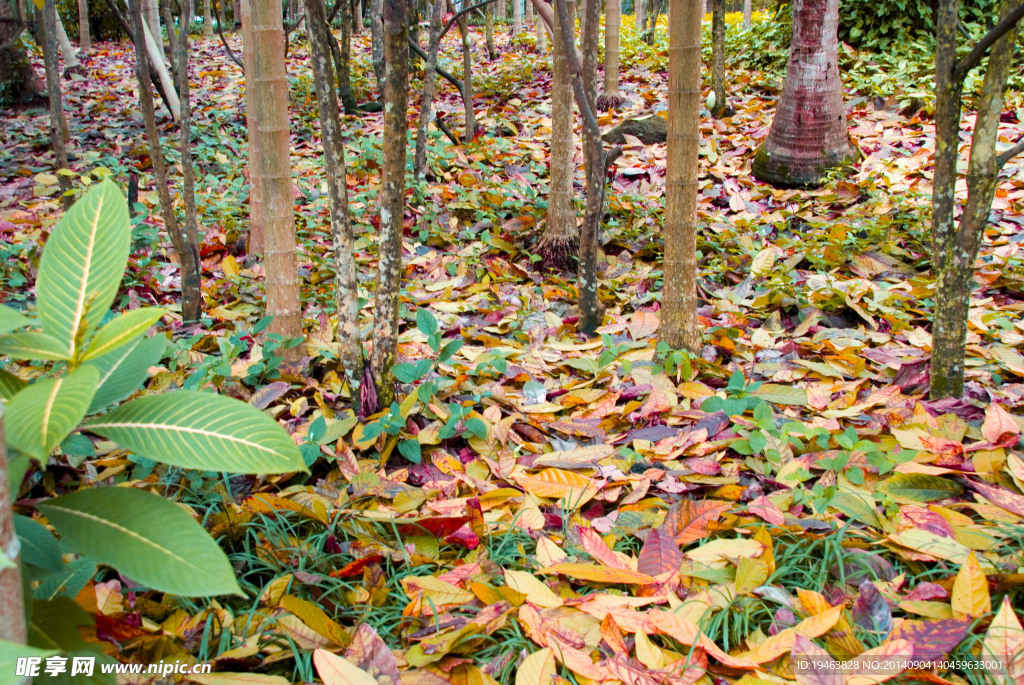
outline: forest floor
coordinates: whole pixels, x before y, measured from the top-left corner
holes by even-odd
[[[488,61],[479,30],[474,105],[484,133],[459,148],[434,131],[428,149],[432,177],[410,189],[403,246],[403,372],[402,401],[383,415],[360,423],[334,368],[336,341],[330,231],[312,77],[305,44],[291,45],[292,147],[309,373],[284,375],[256,325],[261,316],[261,264],[244,256],[247,193],[243,78],[217,40],[194,37],[191,69],[206,316],[202,330],[180,331],[177,269],[161,225],[138,108],[132,55],[126,43],[99,43],[85,72],[63,81],[76,188],[109,170],[123,188],[133,168],[143,179],[133,258],[119,305],[168,304],[163,326],[176,332],[174,353],[153,370],[149,390],[214,386],[275,415],[303,446],[313,477],[234,477],[157,467],[99,440],[89,455],[57,454],[50,479],[37,478],[19,506],[77,488],[122,485],[151,488],[191,508],[227,550],[250,597],[198,602],[147,591],[113,572],[65,581],[61,590],[96,619],[87,637],[119,661],[212,661],[216,674],[186,678],[200,684],[314,681],[313,649],[324,648],[346,660],[317,662],[326,683],[756,683],[981,682],[1024,677],[1024,632],[1014,614],[1024,582],[1024,459],[1018,443],[1024,424],[1024,167],[1011,161],[1000,183],[971,298],[965,399],[927,400],[932,298],[929,227],[934,128],[930,115],[868,91],[848,93],[850,132],[865,158],[818,190],[776,190],[751,178],[750,159],[769,128],[781,74],[731,66],[731,118],[702,118],[699,258],[703,352],[696,359],[656,355],[666,147],[627,141],[608,193],[600,294],[609,311],[597,339],[577,332],[575,275],[539,272],[531,251],[544,225],[551,70],[528,36],[513,45],[501,26],[497,59]],[[4,302],[31,305],[37,249],[60,214],[45,111],[7,113],[0,135],[0,243]],[[349,190],[365,316],[372,309],[382,116],[346,117]],[[622,84],[630,106],[601,116],[602,126],[665,110],[664,53],[637,43],[625,18]],[[354,38],[354,85],[362,100],[372,97],[368,35]],[[441,80],[438,110],[461,131],[461,99]],[[177,162],[177,130],[160,109],[167,156]],[[442,65],[459,73],[456,32],[446,38]],[[413,80],[409,125],[415,125],[421,68]],[[865,663],[891,657],[900,665],[882,673]],[[1003,128],[1008,141],[1024,133],[1014,115]]]

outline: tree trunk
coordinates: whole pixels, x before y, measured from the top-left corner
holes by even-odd
[[[371,373],[377,401],[371,403],[364,388],[363,410],[389,406],[394,397],[394,382],[392,371],[397,352],[397,344],[402,263],[401,243],[404,221],[404,202],[408,92],[408,0],[384,0],[383,16],[387,70],[385,87],[383,180],[380,201],[380,236],[378,246],[378,273],[374,317],[374,336],[371,357]]]
[[[956,179],[955,158],[959,134],[960,114],[959,83],[950,78],[955,54],[957,3],[945,0],[939,4],[940,17],[936,85],[937,96],[944,100],[941,112],[946,120],[939,125],[940,103],[936,104],[937,137],[933,200],[933,219],[946,221],[941,232],[938,220],[933,226],[933,261],[937,273],[933,330],[933,348],[930,366],[930,394],[933,399],[963,395],[968,312],[975,264],[997,187],[1000,169],[1020,148],[998,155],[996,148],[1007,80],[1009,76],[1018,29],[1016,25],[992,44],[980,96],[976,101],[977,111],[967,175],[967,200],[956,231],[952,230],[952,209]],[[1021,4],[1021,0],[1003,0],[1001,18],[1005,19],[1009,13]],[[945,177],[940,179],[939,155],[952,153],[952,169],[947,159],[941,169]],[[944,101],[955,96],[956,102]]]
[[[541,20],[535,20],[536,32],[536,43],[537,51],[542,54],[547,51],[547,29],[544,22]],[[532,8],[532,3],[529,4]]]
[[[253,84],[255,67],[252,28],[251,8],[249,0],[241,0],[239,17],[241,22],[243,38],[243,60],[245,67],[245,78],[246,84],[245,95],[248,142],[248,172],[250,193],[249,202],[249,214],[250,226],[246,250],[250,254],[262,254],[264,247],[264,216],[262,186],[260,179],[260,153]]]
[[[371,56],[373,69],[378,89],[379,98],[383,99],[385,84],[385,63],[384,40],[382,17],[382,0],[370,0],[369,6],[371,37]]]
[[[604,45],[605,51],[603,95],[597,100],[597,107],[603,110],[616,109],[625,104],[626,100],[621,94],[619,86],[619,52],[621,17],[621,0],[607,0],[606,5],[605,40]]]
[[[331,223],[336,266],[336,279],[337,335],[340,342],[339,357],[354,402],[361,396],[359,391],[363,375],[363,354],[359,318],[358,292],[351,224],[348,212],[348,201],[344,150],[337,98],[332,81],[330,41],[331,37],[323,0],[305,0],[306,23],[320,115],[327,185],[331,208]],[[349,21],[348,13],[343,10],[343,23]],[[339,0],[347,5],[349,0]]]
[[[204,21],[203,26],[203,35],[206,37],[212,37],[213,33],[213,21],[212,16],[211,0],[203,0],[203,17]],[[170,26],[168,28],[169,33],[172,30]]]
[[[426,168],[426,149],[427,133],[429,122],[435,117],[434,108],[434,96],[436,84],[436,67],[439,48],[442,16],[444,0],[435,0],[432,6],[429,29],[428,57],[425,68],[423,92],[421,99],[416,141],[416,148],[414,160],[414,178],[419,181],[423,178]]]
[[[217,0],[218,4],[218,24],[222,33],[225,29],[224,28],[227,24],[227,13],[226,6],[227,0]]]
[[[159,4],[159,0],[139,0],[142,4],[142,10],[143,16],[152,38],[157,46],[162,44],[162,38],[160,25]],[[150,62],[152,64],[156,56],[150,51]],[[162,51],[156,53],[162,55]]]
[[[195,177],[192,157],[190,96],[188,67],[189,55],[189,36],[188,29],[192,20],[192,7],[190,2],[181,2],[178,30],[174,31],[172,22],[167,24],[168,38],[175,56],[174,63],[176,67],[175,82],[180,99],[180,140],[183,181],[183,198],[185,205],[185,228],[183,237],[183,249],[178,252],[181,268],[182,306],[182,317],[185,324],[199,323],[202,315],[202,291],[200,247],[195,199]]]
[[[701,93],[701,0],[671,0],[669,31],[669,61],[665,236],[664,281],[661,321],[661,339],[672,348],[698,352],[700,348],[700,333],[697,320],[696,261],[698,154],[700,141],[699,116]]]
[[[725,62],[725,0],[712,0],[712,6],[713,88],[715,96],[715,102],[712,111],[712,115],[719,118],[733,114],[728,106],[725,82],[726,73]]]
[[[524,17],[526,26],[533,26],[535,20],[534,17],[534,9],[531,0],[523,0],[524,6]]]
[[[494,4],[496,17],[495,15],[496,24],[507,24],[508,15],[507,0],[496,0],[496,3]]]
[[[3,424],[4,408],[0,404],[0,474],[4,474],[0,481],[0,558],[11,561],[11,565],[0,565],[0,640],[22,645],[26,644],[27,636],[23,589],[21,574],[21,553],[20,542],[15,532],[13,505],[20,483],[11,483],[8,477],[8,459]]]
[[[362,0],[355,0],[352,21],[352,30],[354,35],[360,35],[363,27],[363,4]]]
[[[242,23],[242,4],[241,0],[232,0],[233,4],[233,19],[235,27],[241,27]]]
[[[87,53],[91,50],[91,42],[89,26],[88,0],[78,0],[79,20],[79,26],[80,50]]]
[[[472,142],[475,137],[477,127],[473,105],[472,72],[472,56],[470,36],[468,24],[468,16],[464,13],[457,21],[462,47],[463,69],[463,87],[462,92],[465,114],[465,130],[463,139],[467,143]]]
[[[573,198],[574,158],[575,152],[573,106],[573,100],[564,41],[561,34],[563,28],[558,12],[554,16],[552,43],[551,132],[549,184],[549,190],[546,226],[538,246],[538,254],[542,257],[541,266],[559,270],[567,270],[572,266],[573,256],[578,253],[579,235]],[[571,23],[575,3],[570,3],[567,8]],[[570,36],[573,28],[570,23],[568,30]]]
[[[298,282],[288,116],[288,83],[284,54],[284,36],[280,5],[276,0],[252,0],[253,89],[263,203],[266,307],[266,313],[274,318],[267,330],[288,339],[302,336],[302,315]],[[303,353],[299,346],[285,351],[286,360],[295,361]]]
[[[56,35],[60,53],[64,59],[65,69],[77,69],[80,65],[78,58],[77,52],[70,42],[59,14],[56,17],[55,25]]]
[[[744,27],[748,29],[752,27],[752,0],[744,0],[743,5]]]
[[[586,0],[582,0],[581,11],[581,42],[582,62],[580,66],[580,72],[586,97],[586,102],[592,106],[596,105],[597,93],[597,69],[599,53],[601,0],[594,4]],[[577,99],[577,106],[582,114],[585,105]],[[575,47],[575,40],[573,40],[572,46]]]
[[[497,56],[494,39],[494,21],[493,17],[494,11],[494,2],[482,8],[482,12],[485,26],[485,44],[489,59],[494,60]]]
[[[327,36],[335,71],[338,89],[338,95],[347,114],[352,114],[358,111],[358,104],[353,92],[351,84],[351,27],[350,6],[347,0],[338,0],[343,3],[339,10],[341,14],[341,38],[336,38],[328,23],[327,28]]]
[[[45,99],[45,85],[33,69],[27,55],[27,51],[16,41],[26,27],[26,23],[20,18],[12,2],[0,1],[0,104],[25,104],[41,102]]]
[[[134,2],[129,4],[132,12],[133,34],[136,56],[136,73],[140,96],[140,102],[159,199],[166,230],[182,266],[182,316],[185,321],[198,320],[197,308],[201,313],[201,292],[198,288],[198,241],[190,244],[178,225],[167,179],[167,172],[155,118],[154,104],[149,79],[149,56],[145,38],[148,27],[141,13],[140,3]]]
[[[155,71],[160,82],[162,92],[168,103],[169,112],[174,122],[178,122],[180,115],[180,102],[172,78],[164,61],[164,54],[156,38],[161,34],[152,34],[149,24],[145,22],[143,26],[144,32],[145,48],[147,52],[147,61],[152,71]]]
[[[634,32],[636,32],[638,36],[642,36],[646,26],[646,14],[647,4],[652,0],[634,0]]]
[[[793,0],[793,33],[785,80],[768,138],[755,155],[752,170],[755,177],[778,187],[814,186],[820,184],[827,170],[854,160],[857,154],[848,134],[841,82],[838,67],[838,31],[839,0]]]
[[[512,31],[512,36],[514,37],[522,33],[523,28],[522,5],[524,0],[512,0],[512,12],[513,16]]]
[[[49,104],[51,131],[51,144],[55,157],[55,165],[64,208],[69,209],[73,201],[69,193],[71,186],[69,177],[60,173],[60,170],[69,168],[66,146],[67,126],[64,116],[58,63],[56,27],[61,23],[53,0],[46,0],[43,10],[43,39],[44,63]]]

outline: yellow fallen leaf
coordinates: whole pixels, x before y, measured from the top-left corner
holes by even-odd
[[[953,610],[954,617],[958,619],[969,618],[979,618],[991,612],[992,608],[986,575],[979,565],[975,552],[971,551],[962,565],[954,581],[951,596],[951,606]]]
[[[504,570],[506,583],[510,587],[526,596],[528,602],[543,608],[551,608],[562,606],[563,602],[550,588],[532,574],[526,571]]]
[[[318,673],[325,685],[378,685],[377,680],[368,673],[350,662],[324,649],[318,649],[314,651],[313,660]]]
[[[521,663],[517,671],[515,685],[549,685],[556,674],[557,664],[551,648],[546,647],[530,655]]]

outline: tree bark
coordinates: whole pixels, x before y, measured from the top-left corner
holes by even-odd
[[[185,324],[199,323],[202,315],[202,290],[200,248],[197,214],[195,200],[195,176],[192,157],[190,96],[188,66],[189,56],[189,38],[188,29],[192,20],[192,7],[190,2],[180,2],[179,30],[174,30],[172,22],[167,23],[168,38],[175,56],[174,63],[176,67],[175,82],[180,99],[180,145],[183,179],[183,198],[185,205],[185,226],[183,238],[183,248],[179,253],[181,272],[182,302],[182,319]]]
[[[536,43],[537,51],[542,54],[547,51],[547,29],[545,23],[540,20],[535,20],[536,32]],[[529,4],[532,8],[532,3]]]
[[[212,15],[211,0],[203,0],[203,17],[204,21],[203,26],[203,35],[206,37],[212,37],[213,33],[213,22]],[[168,27],[168,32],[172,31],[171,27]]]
[[[426,168],[426,147],[428,124],[435,118],[434,105],[434,97],[436,85],[436,68],[439,45],[444,0],[433,0],[429,26],[429,34],[428,57],[425,68],[423,92],[421,99],[416,141],[416,147],[414,161],[414,178],[419,181],[423,178]]]
[[[533,26],[535,20],[534,17],[534,9],[531,0],[523,0],[524,4],[524,20],[526,26]]]
[[[725,82],[726,73],[725,64],[725,0],[712,0],[712,6],[713,88],[715,95],[715,103],[711,114],[717,118],[732,115],[728,106]]]
[[[347,114],[352,114],[358,111],[358,103],[352,90],[351,81],[351,28],[350,6],[348,0],[337,0],[340,2],[341,30],[341,38],[336,38],[328,23],[326,23],[328,41],[332,56],[337,81],[338,95]],[[311,20],[307,17],[307,24]]]
[[[12,562],[12,566],[0,567],[0,640],[24,645],[27,639],[23,588],[21,573],[21,551],[20,542],[15,532],[13,505],[20,483],[11,483],[8,477],[8,462],[3,423],[4,409],[0,404],[0,486],[0,556]]]
[[[756,153],[752,167],[754,177],[779,187],[814,186],[820,184],[828,170],[856,159],[857,153],[849,137],[843,103],[843,93],[838,67],[838,34],[839,0],[793,0],[793,32],[786,76],[770,131],[766,141]]]
[[[634,0],[634,31],[639,36],[643,35],[646,25],[646,15],[647,3],[652,0]]]
[[[385,63],[384,40],[384,32],[382,20],[382,0],[370,0],[369,9],[371,37],[371,55],[372,65],[378,89],[379,96],[382,100],[384,96]]]
[[[64,117],[57,52],[57,43],[56,28],[60,22],[53,0],[45,0],[42,25],[44,35],[43,39],[44,63],[49,104],[51,132],[51,144],[55,157],[55,165],[64,208],[69,209],[73,201],[70,194],[71,186],[69,177],[59,172],[63,169],[69,169],[69,165],[66,147],[67,125]]]
[[[581,11],[581,59],[579,65],[580,73],[587,102],[581,102],[577,96],[577,106],[582,114],[587,103],[592,107],[596,104],[597,94],[597,70],[599,53],[600,31],[601,0],[597,0],[596,5],[588,0],[582,0]],[[574,39],[569,47],[574,48],[573,54],[567,53],[567,63],[572,74],[572,65],[577,62]]]
[[[744,27],[748,29],[752,27],[752,0],[744,0],[743,5]]]
[[[144,34],[144,48],[147,52],[147,61],[152,71],[155,71],[159,80],[164,97],[167,101],[170,115],[175,123],[179,122],[180,112],[180,102],[172,78],[164,61],[164,54],[156,37],[161,34],[152,34],[148,21],[143,24]]]
[[[374,316],[374,335],[370,369],[377,401],[371,403],[363,390],[363,409],[389,406],[394,397],[394,382],[392,371],[397,352],[397,343],[402,262],[401,244],[404,222],[404,203],[408,90],[408,0],[384,0],[383,17],[387,71],[385,80],[384,143],[383,180],[380,201],[380,236],[378,246],[378,274]]]
[[[933,227],[933,261],[937,271],[933,328],[933,347],[930,365],[930,394],[933,399],[963,395],[967,324],[974,269],[998,183],[999,170],[1008,158],[998,155],[996,148],[1006,85],[1010,71],[1017,31],[1017,25],[992,44],[980,96],[976,102],[977,111],[967,175],[967,199],[959,223],[954,232],[951,203],[956,181],[955,158],[960,126],[959,96],[955,103],[943,102],[942,113],[947,119],[940,128],[938,102],[936,106],[937,135],[952,133],[953,138],[938,138],[937,143],[935,185],[933,192],[933,218],[947,221],[941,233],[937,222]],[[940,41],[941,56],[937,58],[936,94],[944,92],[943,100],[957,94],[962,84],[950,81],[960,76],[951,63],[949,45],[951,39],[955,58],[955,24],[946,27],[956,15],[956,2],[943,1],[940,5]],[[942,190],[940,197],[938,153],[953,150],[953,167],[943,166]],[[1001,14],[1004,18],[1021,5],[1021,0],[1003,0]]]
[[[495,20],[497,24],[506,24],[508,20],[508,15],[507,0],[497,0],[495,7],[495,11],[496,15]]]
[[[252,0],[253,87],[263,204],[266,306],[266,313],[274,318],[268,330],[286,339],[302,337],[302,316],[298,281],[290,151],[288,109],[288,82],[284,56],[284,34],[280,6],[276,0]],[[303,353],[299,346],[285,351],[285,359],[293,362]]]
[[[363,27],[363,4],[362,0],[355,0],[352,21],[352,30],[354,35],[360,35]]]
[[[698,352],[700,348],[700,333],[697,320],[696,261],[698,157],[700,139],[699,126],[699,112],[701,96],[701,0],[671,0],[669,28],[669,64],[664,283],[661,322],[661,339],[673,348]]]
[[[91,41],[89,25],[88,0],[78,0],[79,20],[79,26],[80,50],[87,53],[91,50]]]
[[[485,43],[489,59],[494,60],[497,56],[494,39],[494,16],[493,18],[495,4],[491,3],[481,9],[485,26]]]
[[[77,69],[80,65],[76,49],[71,44],[59,14],[58,14],[55,21],[55,30],[60,53],[63,56],[66,70],[73,69]]]
[[[572,266],[573,256],[578,253],[579,241],[579,232],[573,198],[574,157],[575,151],[573,109],[573,99],[567,61],[566,44],[562,37],[563,27],[558,12],[554,13],[554,27],[552,40],[551,129],[549,189],[546,226],[538,246],[542,267],[566,271]],[[570,3],[567,8],[570,23],[574,10],[574,3]],[[567,28],[571,37],[572,24]]]
[[[621,0],[607,0],[606,5],[605,38],[604,46],[605,50],[603,93],[597,102],[597,108],[604,110],[617,109],[627,102],[621,94],[619,84],[619,52],[621,17]]]
[[[462,50],[463,68],[462,93],[465,115],[465,129],[463,138],[466,143],[472,142],[475,137],[477,127],[473,105],[472,72],[472,54],[467,14],[463,14],[457,17],[457,24],[460,34]],[[449,0],[449,4],[454,8],[454,4]]]
[[[25,104],[39,102],[46,98],[45,85],[32,67],[25,49],[18,44],[17,39],[27,26],[11,2],[0,2],[0,104]]]
[[[328,193],[331,209],[331,223],[336,266],[336,285],[337,333],[340,343],[339,358],[354,401],[358,399],[363,375],[363,353],[359,319],[358,291],[351,224],[349,215],[346,176],[346,165],[337,98],[332,81],[330,41],[331,37],[323,0],[304,0],[314,79],[319,107]],[[343,12],[343,23],[349,20],[347,13]],[[340,0],[347,5],[348,0]]]
[[[512,30],[512,36],[514,37],[522,33],[523,27],[523,21],[522,10],[523,0],[512,0],[512,13],[513,17]]]
[[[245,95],[248,142],[248,172],[250,193],[249,202],[249,213],[250,225],[247,248],[248,254],[262,254],[264,247],[264,211],[262,185],[260,178],[260,153],[253,84],[255,63],[252,29],[251,9],[249,0],[241,0],[240,16],[243,38],[243,60],[245,67],[245,78],[246,84]]]
[[[152,38],[156,45],[162,45],[162,40],[160,22],[159,0],[139,0],[142,4],[142,10],[143,16]],[[152,51],[149,56],[151,65],[156,58]],[[158,54],[162,55],[162,51],[158,51]]]

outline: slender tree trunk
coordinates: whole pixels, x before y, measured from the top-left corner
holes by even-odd
[[[572,24],[563,28],[558,11],[554,15],[552,43],[551,128],[550,178],[546,226],[538,247],[538,254],[542,257],[541,266],[559,270],[568,270],[579,248],[579,232],[573,198],[574,157],[575,151],[573,109],[573,99],[567,61],[566,46],[561,33],[565,29],[572,35]],[[574,12],[574,3],[570,3],[567,8],[570,23]],[[544,22],[538,21],[539,27]]]
[[[327,183],[331,207],[331,223],[336,266],[336,303],[340,346],[339,357],[354,401],[358,398],[363,375],[363,354],[359,318],[358,292],[351,224],[349,214],[344,149],[337,97],[333,87],[331,66],[330,31],[323,0],[305,0],[305,10],[315,84],[319,106]],[[343,9],[343,23],[350,19]],[[347,5],[348,0],[340,0]]]
[[[512,12],[513,16],[512,31],[512,36],[514,37],[522,33],[523,27],[523,19],[522,12],[523,0],[512,0]]]
[[[725,80],[726,76],[725,59],[725,0],[712,0],[713,89],[715,94],[715,103],[711,114],[717,118],[729,116],[734,112],[728,107]]]
[[[429,29],[428,59],[426,63],[417,132],[414,162],[414,178],[419,181],[423,178],[426,168],[426,149],[427,133],[429,122],[434,119],[434,96],[436,84],[436,67],[439,48],[442,15],[444,0],[433,0]]]
[[[664,280],[661,325],[661,338],[673,348],[700,351],[700,335],[697,318],[696,261],[698,157],[700,139],[699,126],[699,112],[701,96],[701,0],[671,0],[669,31],[669,67]]]
[[[616,109],[625,104],[626,100],[621,94],[619,86],[619,52],[621,17],[621,0],[607,0],[606,5],[605,40],[605,65],[603,93],[597,102],[597,107],[603,110]]]
[[[383,99],[384,90],[385,68],[384,33],[382,19],[382,0],[369,0],[370,27],[371,33],[371,56],[373,69],[378,89],[379,97]]]
[[[647,0],[645,5],[646,9],[646,13],[645,18],[647,23],[644,29],[644,41],[649,45],[653,46],[656,32],[658,18],[660,11],[660,7],[659,0]]]
[[[597,98],[597,70],[599,54],[601,0],[597,0],[597,4],[593,4],[586,0],[582,0],[581,11],[581,42],[582,62],[580,66],[580,72],[587,101],[593,108]],[[580,102],[577,96],[577,106],[582,114],[585,103]],[[570,58],[576,57],[571,54]]]
[[[380,202],[380,236],[378,246],[378,274],[374,316],[374,335],[370,369],[376,398],[368,397],[365,388],[363,394],[363,410],[389,406],[394,396],[394,382],[392,370],[397,352],[397,345],[401,275],[401,240],[404,222],[404,202],[408,92],[408,0],[384,0],[383,16],[387,70],[385,88],[383,181]]]
[[[242,4],[241,0],[233,0],[233,17],[234,23],[236,27],[241,27],[242,23]]]
[[[3,425],[4,408],[0,404],[0,474],[4,474],[0,479],[0,559],[9,560],[13,564],[0,566],[0,640],[22,645],[27,642],[27,633],[21,573],[21,554],[20,543],[15,531],[13,505],[20,483],[11,483],[8,477],[8,465],[6,444]]]
[[[967,201],[956,229],[952,230],[952,208],[948,206],[955,187],[955,152],[959,138],[959,97],[955,103],[943,102],[942,114],[949,120],[940,127],[938,101],[936,107],[937,133],[935,187],[933,191],[933,220],[940,217],[948,220],[948,230],[940,234],[938,224],[933,226],[933,262],[936,266],[935,307],[933,326],[933,348],[930,369],[930,393],[933,399],[963,395],[968,313],[975,265],[997,186],[1000,169],[1020,148],[999,155],[996,150],[1006,85],[1011,66],[1019,26],[1015,25],[991,46],[980,97],[976,101],[977,111],[967,175]],[[945,1],[940,3],[939,47],[941,52],[937,60],[936,94],[944,99],[958,94],[960,83],[953,83],[949,46],[952,42],[955,57],[955,32],[956,2]],[[940,196],[938,154],[954,150],[953,169],[943,168],[951,176],[941,179],[944,196]],[[1001,16],[1003,20],[1021,4],[1021,0],[1003,0]],[[944,139],[938,136],[951,132],[954,137]]]
[[[507,24],[508,16],[507,0],[496,0],[496,3],[494,4],[496,17],[495,18],[497,24]]]
[[[497,56],[494,39],[494,21],[493,16],[495,4],[492,3],[482,8],[482,13],[485,26],[485,43],[489,59],[494,60]]]
[[[179,28],[176,33],[171,22],[167,23],[168,37],[175,55],[176,74],[175,80],[180,99],[180,139],[183,181],[183,198],[185,205],[184,249],[179,252],[181,268],[182,298],[182,317],[185,324],[199,323],[202,315],[202,294],[201,263],[199,247],[198,221],[195,200],[195,175],[193,165],[191,137],[191,114],[188,66],[189,56],[189,38],[188,29],[192,19],[190,2],[180,2]]]
[[[338,95],[347,114],[352,114],[358,111],[358,104],[352,90],[351,81],[351,18],[349,14],[351,6],[347,0],[338,0],[343,3],[339,10],[341,14],[341,37],[336,39],[328,23],[327,30],[327,35],[334,65],[338,88]]]
[[[164,61],[164,54],[156,37],[161,34],[152,34],[148,22],[143,24],[144,40],[144,48],[147,52],[147,61],[152,71],[155,71],[160,83],[162,92],[168,104],[169,112],[174,122],[178,122],[180,115],[180,102],[172,78]]]
[[[162,38],[160,24],[160,19],[159,0],[140,0],[142,7],[143,17],[148,27],[150,33],[156,45],[162,44]],[[150,57],[151,64],[156,57],[151,51]],[[157,53],[162,55],[162,52]]]
[[[266,306],[266,313],[274,318],[268,330],[289,339],[302,336],[302,317],[298,282],[288,116],[288,82],[284,56],[284,35],[280,6],[276,0],[252,0],[253,89],[263,203]],[[302,353],[300,346],[286,351],[286,360],[295,361]]]
[[[525,25],[533,27],[534,23],[534,9],[531,0],[523,0],[524,5]]]
[[[363,27],[363,4],[362,0],[355,0],[352,22],[352,30],[354,35],[360,35]]]
[[[64,59],[65,65],[65,69],[77,69],[80,65],[76,49],[71,44],[60,17],[58,13],[56,19],[55,26],[57,41],[60,53]]]
[[[538,52],[542,54],[547,51],[547,29],[544,22],[540,20],[535,21],[536,31],[536,45]]]
[[[190,245],[185,234],[178,225],[167,179],[167,172],[155,119],[153,96],[149,86],[149,56],[144,37],[147,27],[140,10],[140,3],[134,2],[131,6],[136,57],[136,74],[139,87],[140,101],[160,203],[161,213],[169,237],[182,265],[182,316],[185,321],[198,320],[196,311],[201,309],[201,293],[198,289],[197,278],[190,274],[198,274],[198,242]]]
[[[250,225],[247,249],[249,254],[262,254],[264,249],[264,211],[262,185],[260,178],[260,153],[258,133],[258,123],[256,117],[254,78],[255,59],[253,43],[251,9],[249,0],[241,0],[240,17],[243,37],[243,60],[245,67],[245,79],[246,83],[245,94],[248,142],[248,172],[250,193],[249,204],[249,213]]]
[[[89,26],[88,0],[78,0],[79,20],[79,26],[80,50],[87,53],[91,50],[91,42]]]
[[[838,68],[838,30],[839,0],[793,0],[793,32],[786,76],[769,135],[755,156],[752,167],[754,177],[780,187],[813,186],[819,184],[828,170],[855,159],[857,153],[849,137],[843,103],[842,85]]]
[[[226,6],[227,0],[217,0],[218,6],[218,21],[221,32],[223,32],[224,28],[227,24],[227,13]]]
[[[646,27],[646,13],[647,3],[652,0],[634,0],[634,31],[641,37]]]
[[[211,0],[203,0],[203,35],[206,37],[212,37],[213,33],[213,22],[212,15]],[[171,27],[167,27],[169,32],[172,30]]]
[[[752,0],[744,0],[743,5],[744,23],[744,27],[749,29],[752,25]]]
[[[44,61],[49,104],[51,131],[51,144],[55,157],[56,170],[58,174],[59,187],[62,193],[62,202],[65,209],[69,209],[74,199],[68,194],[71,189],[70,178],[58,172],[62,169],[69,169],[66,146],[67,126],[64,116],[59,72],[56,28],[60,22],[53,0],[46,0],[43,10],[43,39]]]
[[[465,114],[465,130],[463,139],[467,143],[472,142],[475,137],[477,127],[473,105],[472,72],[472,58],[471,43],[467,15],[463,14],[457,21],[462,47],[463,69],[463,87],[462,92]]]

